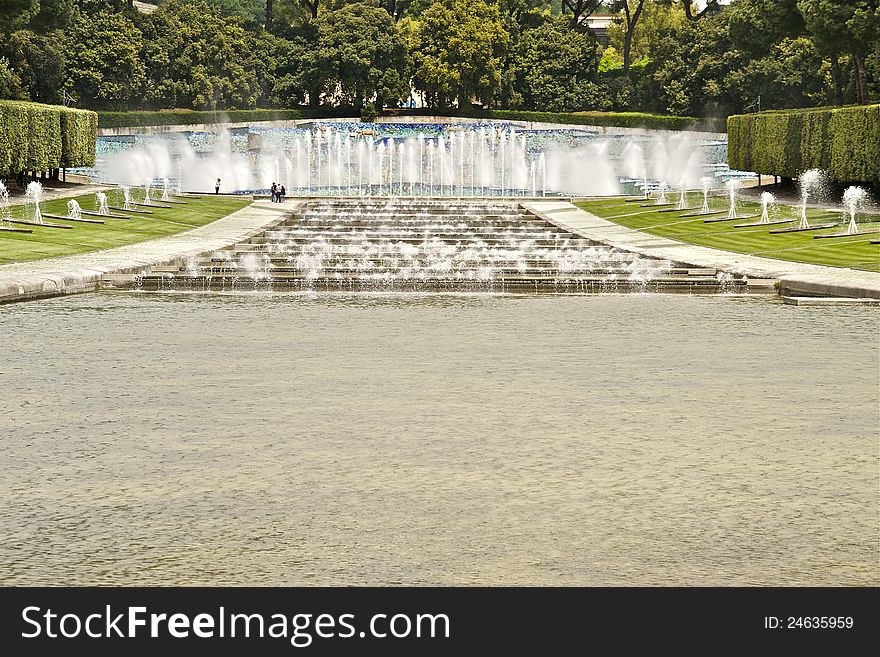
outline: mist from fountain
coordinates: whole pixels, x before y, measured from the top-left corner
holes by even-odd
[[[42,200],[43,192],[43,188],[41,183],[37,181],[32,181],[27,185],[25,194],[28,202],[34,204],[34,215],[33,222],[39,224],[44,224],[40,208],[40,204]]]
[[[108,201],[106,193],[100,191],[96,193],[96,211],[101,215],[109,215],[110,213]]]
[[[68,213],[68,217],[72,219],[82,219],[82,209],[78,201],[74,200],[68,200],[67,203]]]
[[[760,224],[767,224],[771,222],[770,214],[776,203],[776,198],[771,192],[764,191],[761,195],[761,213]]]
[[[162,177],[162,186],[163,184],[162,190],[161,201],[169,201],[170,199],[169,191],[171,180],[167,177]]]
[[[859,233],[856,221],[858,211],[864,207],[868,200],[868,193],[866,189],[858,186],[850,186],[845,191],[843,197],[843,202],[845,213],[848,218],[847,234],[853,235]]]
[[[825,182],[825,175],[823,171],[818,169],[811,169],[802,173],[799,178],[799,183],[801,198],[801,219],[798,228],[805,230],[810,228],[807,215],[807,206],[810,199],[815,197],[821,190]]]

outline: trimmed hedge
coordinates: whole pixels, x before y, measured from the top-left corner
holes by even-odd
[[[784,177],[796,177],[803,171],[813,168],[825,169],[833,180],[845,182],[880,182],[880,105],[870,105],[766,112],[728,117],[728,157],[731,168]]]
[[[62,112],[60,116],[61,120],[62,154],[61,163],[63,167],[90,166],[95,164],[98,116],[95,112],[76,110]]]
[[[46,171],[63,167],[94,165],[97,116],[94,112],[21,101],[0,101],[0,175],[15,175],[27,171]]]
[[[697,119],[693,117],[670,116],[635,112],[593,112],[571,113],[543,112],[508,110],[483,110],[476,113],[475,116],[499,120],[551,123],[579,125],[655,129],[666,130],[682,130],[708,128]]]
[[[210,124],[230,122],[254,122],[284,120],[293,120],[344,116],[347,110],[349,115],[355,116],[355,111],[336,108],[320,108],[316,109],[252,110],[207,111],[185,110],[136,111],[118,112],[98,112],[98,128],[144,127],[166,125],[187,125]]]
[[[700,129],[723,131],[723,126],[715,122],[688,117],[669,116],[640,113],[608,113],[594,112],[572,113],[537,112],[509,110],[482,110],[478,109],[446,110],[421,108],[417,109],[389,109],[384,114],[388,116],[440,116],[551,123],[578,125],[626,127],[673,130]],[[143,127],[165,125],[192,125],[231,122],[253,122],[283,120],[316,119],[348,116],[356,121],[359,115],[357,111],[349,108],[304,108],[283,110],[235,110],[214,112],[210,111],[177,110],[115,112],[98,112],[98,127],[104,128]]]

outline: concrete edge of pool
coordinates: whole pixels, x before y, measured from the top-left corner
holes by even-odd
[[[163,265],[236,244],[281,221],[306,200],[292,199],[283,207],[258,202],[205,226],[164,238],[83,254],[0,266],[0,303],[19,301],[95,291],[105,281],[115,276],[138,274],[152,267]],[[640,255],[685,263],[697,267],[709,267],[748,279],[765,288],[778,281],[781,295],[786,296],[880,299],[880,274],[876,273],[775,260],[692,245],[626,228],[595,216],[563,200],[533,201],[510,198],[539,217],[591,240]]]

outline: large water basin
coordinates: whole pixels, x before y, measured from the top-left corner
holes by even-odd
[[[5,350],[0,421],[5,465],[0,473],[1,584],[511,585],[878,585],[877,557],[878,315],[871,307],[794,308],[767,297],[645,294],[554,296],[407,294],[251,294],[105,293],[7,306],[2,310]]]

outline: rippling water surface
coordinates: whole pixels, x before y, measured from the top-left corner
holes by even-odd
[[[624,295],[539,297],[491,296],[289,296],[254,293],[231,296],[170,294],[90,295],[1,307],[0,520],[0,584],[328,584],[741,585],[879,584],[878,539],[879,314],[875,308],[792,308],[769,298]]]

